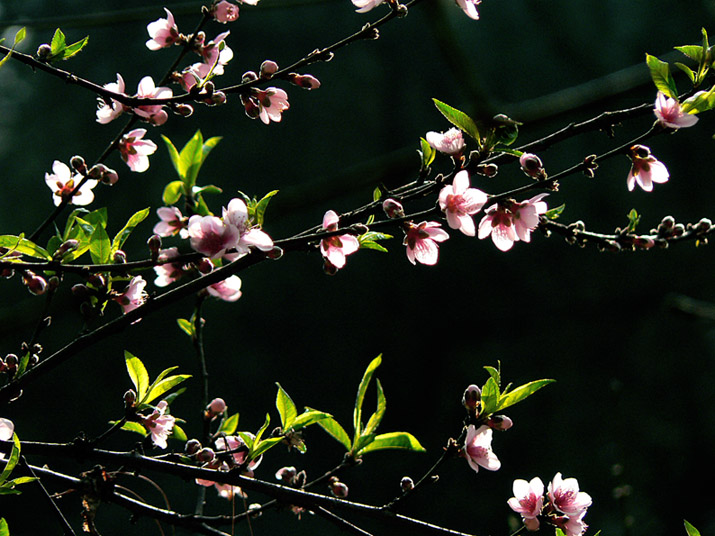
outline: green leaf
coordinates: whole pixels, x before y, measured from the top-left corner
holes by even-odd
[[[102,207],[86,214],[82,219],[85,222],[89,224],[94,228],[100,226],[106,228],[108,220],[108,212],[106,207]]]
[[[89,248],[91,257],[94,264],[104,264],[108,262],[111,256],[112,251],[110,239],[104,227],[98,224],[95,228],[90,238]]]
[[[657,57],[647,54],[646,55],[646,62],[650,71],[651,77],[657,89],[661,91],[669,97],[676,99],[678,98],[676,85],[671,75],[668,63],[661,61]]]
[[[250,459],[255,459],[264,453],[269,449],[279,443],[283,442],[283,437],[277,437],[273,438],[268,438],[261,441],[257,444],[254,444],[254,448],[251,452]]]
[[[715,108],[715,84],[708,92],[700,91],[695,94],[681,103],[681,110],[684,112],[695,114]]]
[[[684,520],[684,524],[686,532],[688,536],[700,536],[700,531],[696,528],[686,520]]]
[[[360,450],[357,454],[363,454],[379,450],[396,449],[408,450],[418,452],[425,452],[424,448],[414,436],[406,432],[392,432],[375,436],[372,442]]]
[[[291,398],[280,385],[279,383],[276,383],[278,390],[276,400],[276,407],[280,415],[282,427],[284,431],[289,429],[297,416],[297,410],[295,404]]]
[[[364,431],[363,434],[372,434],[378,427],[384,415],[386,408],[386,400],[383,389],[379,380],[380,379],[376,379],[377,397],[377,409],[369,419]]]
[[[11,487],[6,487],[7,483],[3,483],[5,484],[0,484],[0,495],[18,495],[22,492]]]
[[[470,136],[481,146],[481,138],[477,127],[475,123],[468,115],[461,111],[448,105],[445,103],[433,98],[433,101],[438,109],[444,116],[447,120]]]
[[[176,320],[179,328],[192,338],[195,336],[194,325],[190,320],[180,318]]]
[[[143,222],[149,216],[150,209],[146,208],[137,212],[131,216],[125,225],[115,237],[112,243],[112,253],[114,253],[121,248],[124,243],[129,236],[139,223]]]
[[[693,85],[696,81],[697,74],[689,67],[679,62],[675,62],[674,65],[687,75]]]
[[[70,45],[65,47],[63,51],[60,59],[66,60],[74,56],[80,52],[87,44],[90,36],[85,36],[83,39]]]
[[[687,45],[683,46],[677,46],[673,48],[679,51],[689,58],[699,63],[702,59],[703,53],[703,47],[695,45]]]
[[[290,429],[298,430],[313,424],[318,423],[322,420],[333,417],[330,414],[323,412],[315,410],[307,410],[298,416],[293,422]]]
[[[15,47],[25,39],[26,35],[26,29],[27,28],[23,27],[21,29],[17,31],[15,35],[14,40],[13,48]]]
[[[483,367],[489,374],[491,378],[493,378],[499,388],[501,385],[500,366],[500,362],[497,368],[490,366],[485,366]]]
[[[30,356],[30,351],[26,352],[22,355],[18,364],[17,373],[16,371],[16,376],[21,376],[25,371],[29,362]]]
[[[369,231],[359,236],[358,237],[359,245],[360,249],[369,249],[378,251],[383,252],[387,252],[387,249],[383,246],[377,243],[377,240],[385,240],[393,238],[392,235],[376,232]]]
[[[362,240],[359,245],[360,249],[366,249],[378,251],[384,253],[388,252],[387,248],[381,245],[376,242],[368,240]]]
[[[145,398],[139,398],[139,404],[148,404],[187,379],[191,377],[191,375],[176,375],[167,377],[167,375],[178,367],[174,366],[164,370],[148,388],[147,393]]]
[[[379,187],[376,187],[373,191],[373,201],[376,202],[380,200],[382,196],[382,193]]]
[[[278,193],[278,190],[273,190],[265,195],[255,206],[255,223],[262,228],[264,221],[265,212],[270,201],[272,197]]]
[[[52,257],[48,251],[31,241],[26,239],[21,234],[20,236],[8,235],[0,235],[0,247],[6,248],[8,250],[1,258],[7,257],[9,253],[16,252],[36,258],[39,258],[45,260],[50,260]]]
[[[163,400],[168,404],[166,405],[171,405],[175,399],[186,391],[186,387],[185,387],[178,389],[164,397]]]
[[[173,205],[179,201],[184,192],[184,186],[183,181],[177,180],[171,182],[166,185],[162,194],[162,200],[164,204],[169,206]]]
[[[126,422],[122,425],[121,429],[127,431],[134,432],[132,433],[137,433],[143,436],[146,436],[148,432],[144,426],[137,422]]]
[[[239,421],[239,412],[232,415],[223,419],[219,428],[219,433],[223,433],[227,435],[233,435],[237,428]]]
[[[524,384],[510,392],[502,395],[499,399],[497,407],[492,411],[488,412],[484,409],[484,413],[492,413],[495,411],[501,411],[525,399],[543,387],[556,381],[552,379],[541,379]],[[484,400],[484,395],[481,399]]]
[[[197,130],[193,137],[185,144],[180,153],[180,166],[182,170],[181,176],[184,182],[185,191],[190,191],[195,184],[197,175],[203,160],[202,148],[203,150],[203,137],[201,131]]]
[[[253,447],[255,443],[255,439],[253,435],[253,434],[246,432],[240,431],[236,433],[243,441],[249,449],[249,450],[253,449]]]
[[[4,518],[0,518],[0,536],[10,536],[9,528],[7,523],[5,519]]]
[[[181,162],[180,157],[178,151],[171,141],[167,136],[163,135],[162,134],[162,138],[166,145],[172,163],[179,177],[183,179],[183,172],[181,166]]]
[[[499,401],[500,392],[499,387],[493,377],[490,377],[482,388],[481,400],[482,406],[482,414],[488,415],[497,410],[497,405]]]
[[[434,160],[436,155],[436,151],[424,138],[420,138],[420,143],[421,149],[419,152],[421,156],[422,168],[428,168],[432,164]]]
[[[64,34],[61,29],[57,28],[53,36],[50,44],[51,48],[51,52],[49,58],[52,58],[61,54],[64,49],[66,45],[66,39]]]
[[[175,423],[172,429],[171,436],[171,437],[180,441],[186,442],[188,438],[184,430],[180,426]]]
[[[7,462],[4,469],[0,475],[0,483],[5,482],[16,466],[19,462],[21,450],[21,445],[17,434],[13,434],[12,439],[13,443],[13,447]]]
[[[367,447],[371,443],[375,440],[376,434],[363,433],[357,440],[353,445],[351,452],[352,456],[359,456],[359,453]]]
[[[318,420],[318,425],[332,437],[344,446],[347,451],[351,451],[352,443],[348,435],[342,426],[332,417],[328,417],[319,421]]]
[[[629,221],[628,227],[627,228],[627,232],[634,232],[637,226],[640,221],[641,216],[637,213],[636,209],[632,209],[627,216]]]
[[[367,389],[370,381],[376,368],[380,366],[382,359],[382,354],[380,354],[369,364],[359,385],[354,409],[353,420],[353,424],[355,433],[354,438],[354,442],[356,442],[361,434],[362,436],[362,424],[361,420],[362,416],[362,407]]]
[[[140,359],[129,352],[125,350],[124,352],[126,365],[129,375],[137,393],[137,400],[142,401],[147,392],[149,384],[149,375],[144,365]]]
[[[270,423],[270,416],[267,412],[266,417],[264,423],[261,428],[260,428],[256,434],[255,441],[255,443],[258,443],[261,439],[266,430],[267,430]]]
[[[560,205],[560,206],[550,209],[546,211],[545,216],[547,219],[552,220],[558,219],[563,212],[565,208],[565,204]]]

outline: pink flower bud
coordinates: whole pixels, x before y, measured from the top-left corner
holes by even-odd
[[[212,8],[211,12],[215,20],[220,23],[224,24],[235,21],[239,16],[239,10],[238,6],[226,0],[222,0]]]
[[[180,103],[180,104],[175,105],[174,110],[178,114],[183,117],[189,117],[193,114],[194,110],[192,106],[187,104]]]
[[[348,496],[348,487],[343,483],[339,481],[337,477],[333,476],[330,480],[329,485],[330,490],[332,494],[336,497],[340,498],[344,498]]]
[[[137,396],[135,391],[130,389],[126,392],[125,393],[123,398],[125,403],[126,408],[127,407],[133,407],[136,401]]]
[[[546,177],[542,162],[537,155],[530,153],[523,153],[519,159],[522,171],[529,176],[539,179],[542,179]]]
[[[410,477],[406,476],[401,479],[400,486],[403,492],[409,491],[413,489],[414,489],[414,482]]]
[[[96,164],[89,169],[88,175],[93,179],[101,180],[103,176],[109,169],[103,164]]]
[[[209,463],[215,459],[215,453],[212,449],[208,448],[201,448],[196,454],[196,459],[201,462],[205,463]]]
[[[201,450],[202,446],[200,442],[196,439],[191,439],[186,442],[184,449],[184,453],[191,455],[195,454]]]
[[[276,62],[269,60],[265,60],[260,67],[260,77],[266,79],[270,79],[274,73],[275,73],[279,70],[279,66]]]
[[[258,75],[253,71],[248,71],[242,75],[242,82],[245,83],[253,81],[258,80]]]
[[[207,409],[213,416],[218,415],[222,413],[226,410],[226,404],[224,400],[220,398],[216,398],[210,402]]]
[[[70,158],[70,165],[78,172],[84,175],[87,171],[87,166],[84,158],[78,155],[76,155]]]
[[[265,253],[266,257],[271,258],[269,259],[275,260],[280,259],[283,255],[284,252],[282,248],[275,246],[270,251],[266,252]]]
[[[32,272],[28,271],[24,274],[23,280],[26,286],[31,293],[35,295],[41,295],[45,293],[47,289],[47,283],[44,278],[36,275]]]
[[[278,470],[275,474],[275,478],[280,481],[288,485],[292,485],[293,484],[297,474],[296,468],[292,466],[286,466]]]
[[[503,431],[507,430],[513,426],[513,421],[509,417],[502,415],[492,415],[487,422],[487,425],[491,428],[498,431]]]
[[[383,210],[388,217],[388,218],[392,219],[404,217],[405,213],[402,204],[391,198],[387,198],[389,199],[384,200],[382,206]]]
[[[465,390],[462,401],[463,406],[468,410],[472,411],[476,411],[479,405],[481,398],[481,391],[479,387],[473,384]]]
[[[308,74],[301,75],[294,73],[289,73],[289,81],[295,85],[308,90],[318,89],[321,85],[320,81],[312,75]]]

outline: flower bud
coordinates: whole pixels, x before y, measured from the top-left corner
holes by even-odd
[[[410,477],[406,476],[401,479],[400,486],[402,491],[405,492],[414,489],[414,482]]]
[[[159,251],[162,245],[162,241],[160,236],[154,233],[147,241],[147,245],[149,249],[151,256],[152,260],[155,261],[157,260],[159,255]]]
[[[106,165],[102,164],[96,164],[89,170],[88,174],[91,179],[101,180],[103,176],[109,169]]]
[[[463,406],[469,411],[477,411],[481,398],[481,391],[479,387],[473,384],[465,390],[462,401]]]
[[[287,485],[292,485],[295,479],[297,474],[297,469],[293,466],[285,466],[278,470],[275,474],[275,478],[279,481],[283,482]]]
[[[713,225],[711,220],[707,218],[702,218],[695,226],[695,231],[701,233],[709,232]]]
[[[275,260],[279,259],[282,257],[284,252],[283,249],[277,246],[274,246],[270,251],[266,252],[265,253],[266,257],[271,258],[269,259]]]
[[[253,71],[248,71],[242,75],[242,83],[243,83],[251,82],[259,79],[258,75]]]
[[[638,237],[634,240],[633,245],[641,249],[648,249],[652,248],[655,244],[655,242],[652,238],[648,237]]]
[[[523,153],[519,159],[522,171],[529,176],[538,179],[542,179],[546,177],[542,162],[537,155],[530,153]]]
[[[279,69],[278,65],[276,62],[269,60],[265,60],[260,67],[260,77],[266,79],[270,79]]]
[[[503,431],[507,430],[513,426],[513,421],[509,417],[502,415],[492,415],[487,422],[487,425],[491,428],[498,431]]]
[[[325,260],[324,258],[323,270],[326,275],[331,275],[331,276],[335,275],[338,271],[338,267],[337,269],[327,258]]]
[[[249,118],[254,119],[258,118],[260,111],[260,106],[257,102],[254,97],[248,97],[243,100],[245,113]]]
[[[12,368],[16,367],[19,361],[17,355],[11,353],[11,354],[6,355],[5,359],[5,363],[7,367]]]
[[[127,262],[127,258],[126,253],[122,250],[118,250],[114,253],[113,258],[113,260],[115,264],[124,264]]]
[[[489,164],[481,164],[476,168],[476,172],[480,174],[491,178],[497,175],[498,171],[498,165],[491,163]]]
[[[310,90],[317,89],[321,86],[320,81],[315,77],[309,74],[300,75],[296,73],[289,73],[289,81],[295,85],[302,88]]]
[[[198,263],[197,268],[200,273],[205,275],[212,272],[214,268],[213,264],[208,258],[204,258]]]
[[[405,216],[404,209],[401,203],[391,198],[387,198],[389,199],[384,200],[382,206],[383,210],[387,216],[391,219],[400,218]]]
[[[69,239],[62,243],[53,254],[53,259],[59,259],[63,256],[68,252],[74,249],[79,245],[79,241],[75,239]]]
[[[47,283],[44,278],[37,275],[30,271],[26,271],[25,275],[23,277],[23,281],[30,292],[35,295],[41,295],[45,293],[47,289]]]
[[[73,295],[81,299],[85,299],[89,298],[90,294],[89,290],[86,285],[79,283],[81,284],[76,284],[71,287],[71,291]]]
[[[210,448],[201,448],[196,454],[196,460],[205,463],[209,463],[215,459],[215,452]]]
[[[348,489],[347,485],[339,481],[337,477],[333,476],[330,480],[329,485],[330,490],[333,495],[338,498],[346,498],[348,495]]]
[[[179,115],[183,117],[189,117],[193,114],[194,110],[192,106],[187,104],[180,103],[174,106],[174,111]]]
[[[216,398],[211,401],[207,408],[207,411],[214,416],[221,414],[226,410],[226,404],[224,400],[220,398]]]
[[[137,398],[137,394],[134,390],[130,389],[131,390],[126,391],[123,397],[125,405],[125,407],[133,407],[135,403]]]
[[[47,58],[51,55],[52,51],[51,47],[50,45],[45,43],[46,44],[41,44],[38,48],[36,54],[39,60],[42,61],[46,61]]]
[[[84,158],[78,155],[76,155],[70,158],[70,165],[79,173],[83,175],[87,174],[87,166]]]
[[[106,287],[106,280],[103,275],[99,274],[93,274],[87,278],[87,283],[93,287],[97,288],[101,288]]]
[[[199,440],[195,439],[191,439],[186,442],[184,449],[184,452],[189,455],[194,455],[201,450],[202,446]]]

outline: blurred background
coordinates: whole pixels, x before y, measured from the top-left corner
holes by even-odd
[[[682,535],[684,517],[706,534],[715,534],[713,499],[702,493],[712,476],[715,441],[715,284],[712,249],[687,243],[651,252],[604,254],[535,233],[531,244],[519,243],[503,254],[490,243],[451,233],[434,268],[409,264],[398,231],[385,254],[369,251],[354,255],[334,278],[323,275],[320,254],[293,254],[242,272],[243,297],[235,304],[212,301],[204,306],[206,349],[212,392],[241,414],[240,429],[256,431],[269,410],[273,419],[276,381],[302,406],[329,411],[347,428],[357,385],[368,362],[381,352],[385,357],[379,372],[389,407],[380,431],[409,430],[427,447],[427,454],[375,453],[342,477],[355,501],[382,505],[398,493],[401,476],[420,477],[461,429],[463,389],[488,378],[482,366],[500,363],[505,381],[520,384],[542,377],[558,381],[508,412],[516,426],[493,439],[502,470],[475,474],[462,459],[442,467],[439,483],[404,502],[401,513],[474,534],[507,535],[519,525],[506,504],[515,478],[550,480],[556,472],[575,477],[594,500],[585,522],[609,536]],[[312,93],[286,84],[291,106],[280,124],[248,120],[237,97],[218,109],[199,107],[189,120],[174,116],[145,136],[160,145],[146,174],[131,174],[115,153],[107,162],[122,178],[113,188],[98,186],[92,208],[110,206],[109,229],[116,233],[135,210],[160,207],[163,185],[176,178],[160,134],[181,147],[199,127],[205,136],[224,136],[203,167],[198,183],[221,185],[223,194],[206,199],[216,213],[239,191],[258,196],[279,189],[267,212],[265,230],[276,240],[320,223],[327,209],[344,212],[370,201],[375,185],[399,185],[417,176],[419,137],[450,126],[432,105],[433,96],[475,116],[504,113],[524,123],[517,146],[603,112],[654,101],[656,93],[644,63],[645,52],[672,61],[685,61],[671,47],[700,43],[702,26],[713,30],[715,2],[484,0],[479,21],[469,20],[451,0],[429,0],[382,28],[380,40],[357,42],[339,51],[331,62],[309,67],[323,86]],[[70,441],[81,431],[95,437],[122,413],[122,394],[131,387],[122,357],[125,349],[142,358],[153,377],[169,365],[196,376],[172,407],[190,437],[201,433],[198,368],[190,341],[177,327],[175,318],[191,316],[194,299],[186,299],[165,314],[153,316],[84,352],[28,388],[20,402],[2,410],[25,440]],[[55,159],[67,162],[75,153],[96,160],[124,122],[96,124],[94,95],[10,61],[0,71],[0,220],[3,234],[31,233],[53,207],[43,178]],[[0,2],[0,30],[9,43],[22,25],[29,33],[21,49],[31,54],[61,26],[69,43],[90,35],[86,50],[60,66],[102,85],[123,76],[131,93],[145,74],[160,80],[178,49],[148,52],[146,26],[171,8],[181,32],[190,33],[198,22],[200,2],[26,0]],[[646,232],[668,214],[683,224],[714,216],[713,117],[706,113],[695,128],[649,140],[653,153],[668,166],[671,179],[650,193],[626,191],[627,158],[603,162],[594,180],[569,176],[548,199],[550,208],[566,203],[562,221],[583,220],[591,231],[608,232],[625,224],[632,207],[642,215],[639,231]],[[234,57],[218,85],[231,85],[268,58],[283,66],[344,37],[387,12],[384,6],[361,16],[348,0],[302,1],[262,0],[258,7],[242,6],[239,20],[226,27],[214,23],[206,29],[208,39],[227,29]],[[17,352],[34,330],[44,300],[30,296],[17,277],[1,282],[0,335],[3,353]],[[600,131],[567,141],[539,155],[551,175],[646,131],[655,118],[649,115],[615,128],[615,140]],[[275,448],[256,474],[269,481],[280,466],[293,465],[315,477],[339,463],[342,448],[316,428],[307,430],[308,453],[302,455]],[[9,520],[12,535],[56,534],[61,529],[29,485],[20,497],[0,497],[0,514]],[[47,356],[74,338],[83,326],[68,284],[53,302],[53,324],[40,338]],[[252,534],[339,532],[320,518],[305,515],[299,520],[286,510],[255,520]],[[161,534],[155,524],[111,505],[100,507],[96,523],[102,535]],[[176,511],[192,513],[196,497],[191,483],[147,474],[162,486]],[[513,163],[492,179],[474,178],[474,186],[497,194],[527,181]],[[154,212],[125,245],[130,260],[147,257],[145,242],[156,219]],[[94,464],[36,458],[29,461],[76,475]],[[209,491],[206,513],[225,514],[246,508],[241,500],[233,506]],[[80,498],[68,494],[59,504],[79,532]],[[122,480],[150,503],[163,507],[163,499],[151,485]],[[138,437],[129,433],[114,437],[112,448],[131,448]],[[386,528],[351,519],[375,534],[388,534]],[[447,172],[450,163],[438,159],[434,169]],[[688,89],[681,72],[675,75],[681,91]],[[106,317],[120,314],[111,303]]]

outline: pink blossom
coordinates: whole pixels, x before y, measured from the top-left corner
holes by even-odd
[[[153,233],[163,237],[167,237],[179,234],[181,238],[188,238],[189,234],[187,228],[187,223],[188,219],[184,217],[178,208],[172,206],[168,207],[161,207],[156,211],[161,221],[154,226]]]
[[[520,514],[524,520],[535,520],[536,524],[532,521],[530,526],[538,528],[539,524],[537,518],[541,513],[543,503],[544,485],[540,478],[536,477],[529,482],[522,479],[515,480],[513,484],[513,490],[514,496],[508,500],[508,504],[512,510]],[[531,528],[527,525],[528,530],[535,530],[535,528]]]
[[[233,225],[224,223],[220,218],[213,216],[204,216],[194,215],[189,219],[188,226],[188,231],[190,238],[191,247],[195,250],[211,258],[217,258],[225,254],[226,250],[235,247],[239,237],[239,230]]]
[[[239,16],[239,11],[238,6],[227,0],[223,0],[212,8],[212,15],[216,21],[224,24],[226,23],[235,21]]]
[[[169,405],[165,400],[161,400],[156,406],[152,414],[145,418],[142,422],[143,426],[148,430],[151,435],[152,441],[156,446],[163,449],[167,449],[167,438],[171,433],[175,423],[175,419],[172,415],[164,414]]]
[[[242,281],[237,275],[232,275],[224,280],[207,287],[207,291],[210,295],[228,302],[236,302],[242,295],[241,289]]]
[[[111,103],[107,103],[103,98],[98,98],[98,108],[96,112],[97,120],[100,124],[106,124],[110,122],[120,115],[129,108],[118,101],[114,99],[110,99]],[[125,83],[120,74],[117,74],[117,82],[105,84],[103,87],[112,92],[121,94],[125,94]]]
[[[153,141],[141,139],[147,133],[146,129],[134,129],[123,136],[119,143],[119,150],[122,158],[133,172],[143,172],[147,170],[149,166],[149,160],[148,156],[154,153],[157,149],[156,145]]]
[[[464,450],[464,454],[471,468],[477,473],[480,466],[491,471],[496,471],[501,467],[501,463],[492,450],[491,446],[493,430],[487,426],[483,425],[476,429],[474,425],[469,425],[465,441]]]
[[[483,239],[490,235],[494,244],[502,251],[508,251],[519,238],[515,230],[513,223],[513,214],[506,208],[499,204],[495,204],[486,209],[485,215],[481,220],[478,231],[478,238]]]
[[[135,276],[130,282],[128,286],[123,293],[113,298],[122,308],[125,314],[135,309],[143,304],[147,300],[148,295],[144,289],[147,283],[142,276]]]
[[[548,494],[551,504],[559,511],[569,516],[579,516],[592,504],[592,500],[589,494],[579,491],[579,485],[577,479],[573,478],[562,479],[561,473],[557,473],[548,487]]]
[[[476,188],[470,188],[469,173],[465,170],[461,170],[454,176],[453,183],[442,188],[439,195],[439,205],[446,215],[448,224],[450,228],[459,230],[468,236],[475,236],[475,227],[472,215],[480,211],[487,201],[487,194]]]
[[[567,536],[580,536],[585,532],[588,527],[583,521],[586,511],[584,510],[577,515],[560,517],[553,520],[554,524],[562,529]]]
[[[641,145],[635,145],[630,148],[630,157],[632,161],[632,166],[627,177],[627,184],[629,191],[633,191],[636,183],[645,191],[650,192],[653,188],[653,183],[663,183],[667,182],[669,178],[669,174],[665,165],[652,156],[649,148]]]
[[[234,467],[243,465],[246,461],[249,449],[243,440],[240,436],[227,436],[216,439],[215,444],[217,454],[226,453],[230,453],[231,458],[218,457],[202,467],[209,469],[216,469],[223,472],[229,471]],[[222,498],[230,499],[235,495],[242,497],[246,496],[238,486],[233,486],[226,484],[221,484],[210,480],[202,479],[196,479],[196,483],[206,487],[215,486],[219,494]],[[243,474],[253,477],[255,470],[261,462],[262,456],[254,460],[249,461],[244,469]]]
[[[530,153],[524,153],[520,156],[519,161],[522,171],[529,176],[541,180],[546,179],[546,174],[543,167],[543,163],[537,155]]]
[[[172,90],[167,87],[156,87],[153,80],[150,76],[146,76],[139,82],[137,93],[137,98],[160,99],[169,98],[173,96]],[[139,106],[133,110],[135,114],[154,125],[161,125],[165,123],[169,116],[161,104],[150,104],[152,105]]]
[[[259,117],[264,124],[269,124],[269,121],[280,122],[282,117],[282,112],[289,108],[287,93],[281,89],[273,87],[269,87],[264,91],[258,91],[256,95],[259,106]]]
[[[377,6],[383,3],[384,0],[352,0],[352,2],[358,9],[355,11],[361,13],[367,12],[371,10]]]
[[[408,259],[412,264],[416,264],[416,261],[427,265],[432,265],[436,264],[438,260],[439,248],[437,242],[443,242],[449,238],[448,233],[442,229],[438,222],[430,221],[432,222],[422,222],[416,225],[411,222],[407,223],[406,235],[403,242],[406,247],[406,251]]]
[[[530,242],[530,233],[539,225],[539,216],[546,213],[548,208],[546,202],[541,200],[549,194],[544,193],[536,196],[528,200],[514,205],[512,208],[514,229],[519,239],[525,242]]]
[[[342,234],[329,237],[321,240],[320,247],[321,253],[328,262],[337,269],[344,268],[346,261],[346,256],[356,252],[360,247],[358,239],[354,236],[349,234]],[[330,210],[325,213],[322,224],[323,228],[328,231],[335,231],[338,229],[339,217],[334,211]]]
[[[157,276],[154,282],[155,285],[159,287],[165,287],[181,278],[186,272],[182,263],[165,263],[160,265],[155,266],[154,270]],[[178,248],[174,247],[159,250],[158,260],[165,261],[179,256]]]
[[[203,58],[203,62],[207,67],[203,68],[206,72],[200,76],[204,79],[210,72],[215,75],[222,75],[224,72],[224,67],[234,56],[232,49],[227,46],[224,39],[230,34],[229,30],[218,35],[215,39],[211,41],[203,47],[200,52]],[[193,67],[200,71],[196,63]]]
[[[94,195],[92,189],[97,185],[98,181],[94,179],[86,179],[79,190],[73,194],[71,194],[83,178],[80,174],[73,175],[69,167],[62,162],[55,160],[52,167],[53,173],[45,173],[45,180],[48,187],[52,190],[54,206],[59,206],[63,198],[70,198],[69,203],[75,205],[89,205],[94,199]]]
[[[231,225],[238,231],[239,235],[235,247],[239,255],[243,255],[248,253],[250,247],[255,247],[262,251],[269,251],[273,249],[273,242],[269,235],[257,227],[251,227],[248,217],[248,209],[245,202],[241,199],[235,198],[229,202],[228,206],[223,209],[223,220],[227,225]]]
[[[0,418],[0,440],[5,441],[9,441],[12,439],[14,432],[14,424],[11,420],[4,418]],[[0,451],[0,460],[4,459],[4,454]]]
[[[458,5],[464,12],[467,16],[474,20],[479,20],[479,15],[476,6],[480,4],[482,0],[455,0]]]
[[[429,145],[436,150],[449,155],[457,155],[463,152],[465,145],[462,132],[459,128],[452,128],[443,133],[431,131],[426,134],[425,138]]]
[[[682,108],[677,99],[667,97],[663,92],[659,91],[656,98],[654,112],[660,123],[665,126],[674,129],[691,127],[696,124],[699,118],[696,115],[683,112]]]
[[[150,50],[155,51],[165,47],[168,47],[180,41],[180,35],[173,16],[168,9],[164,8],[167,15],[166,19],[159,19],[147,25],[147,30],[151,39],[146,42],[146,45]]]

